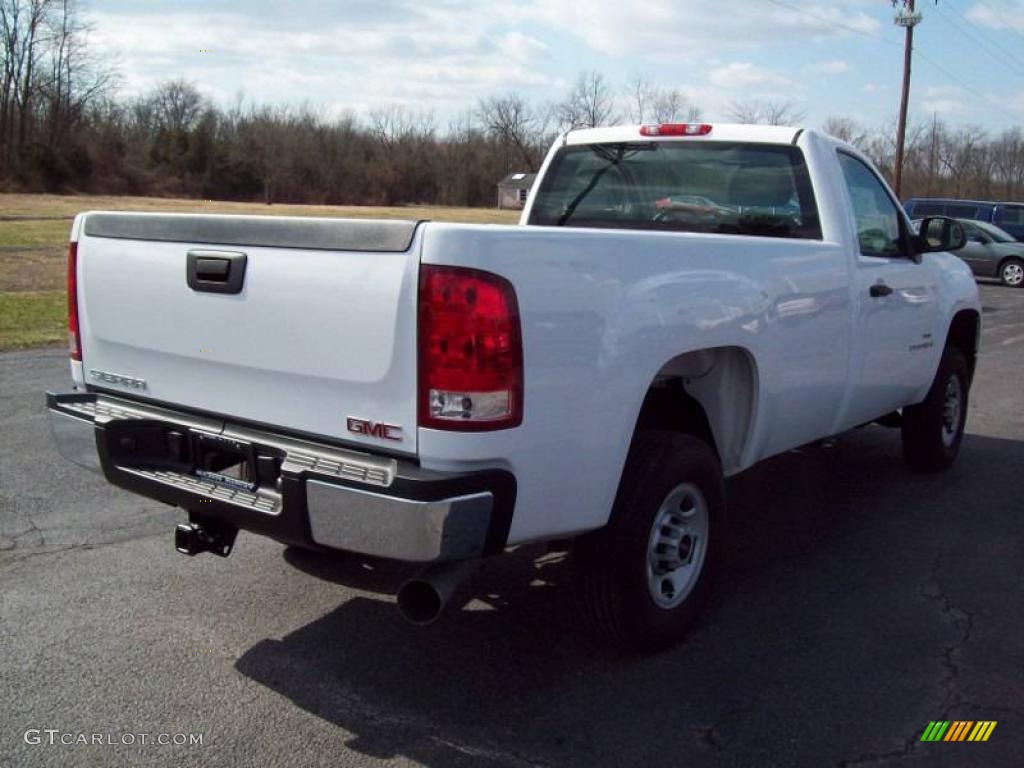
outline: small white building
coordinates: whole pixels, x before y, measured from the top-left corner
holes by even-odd
[[[537,175],[533,173],[512,173],[498,183],[498,209],[522,209],[527,199],[530,190]]]

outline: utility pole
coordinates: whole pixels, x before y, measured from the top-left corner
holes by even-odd
[[[897,139],[894,176],[894,192],[899,198],[901,190],[905,145],[906,124],[908,108],[913,44],[913,29],[922,19],[922,15],[915,11],[915,0],[893,0],[893,5],[902,4],[903,8],[897,12],[894,21],[895,25],[905,27],[905,43],[903,76],[900,109],[897,130]]]

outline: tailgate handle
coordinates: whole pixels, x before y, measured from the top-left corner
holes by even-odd
[[[245,253],[209,250],[192,250],[187,253],[187,272],[186,276],[189,287],[196,291],[232,294],[240,294],[243,284],[247,258]]]

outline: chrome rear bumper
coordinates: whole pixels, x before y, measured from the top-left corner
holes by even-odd
[[[423,470],[411,461],[378,456],[285,435],[279,432],[103,394],[47,394],[51,429],[60,454],[72,462],[101,473],[114,485],[188,510],[196,518],[210,519],[302,546],[349,551],[379,557],[415,562],[459,560],[499,552],[506,546],[515,495],[515,481],[510,472],[495,469],[464,473],[440,473]],[[251,454],[256,476],[252,483],[230,482],[197,473],[192,446],[198,438]]]

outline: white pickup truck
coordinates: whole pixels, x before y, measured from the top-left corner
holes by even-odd
[[[301,218],[90,212],[75,217],[69,250],[68,281],[72,392],[47,394],[53,432],[64,456],[102,472],[112,484],[188,511],[175,537],[180,551],[229,553],[239,528],[302,547],[424,563],[424,572],[401,587],[398,603],[409,619],[429,623],[479,560],[527,542],[568,544],[583,604],[597,627],[623,648],[658,649],[679,640],[707,595],[723,544],[724,478],[775,454],[872,422],[901,427],[904,456],[915,469],[942,470],[958,454],[978,347],[981,305],[970,269],[947,251],[964,246],[963,229],[949,219],[926,219],[916,233],[887,185],[857,149],[810,130],[714,124],[664,124],[573,131],[559,137],[545,161],[518,226]]]

